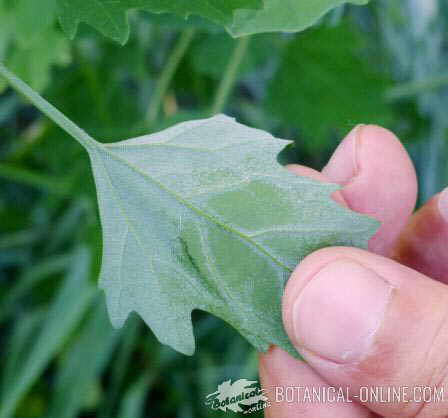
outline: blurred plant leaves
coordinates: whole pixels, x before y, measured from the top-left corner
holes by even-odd
[[[196,72],[206,75],[218,80],[222,78],[223,70],[226,66],[231,55],[238,41],[234,39],[224,32],[220,33],[212,33],[205,36],[201,36],[192,49],[191,53],[193,65]],[[280,42],[270,34],[260,35],[253,38],[241,63],[238,75],[242,76],[263,66],[268,62],[272,62],[278,54],[279,50]]]
[[[28,0],[15,0],[14,6],[16,18],[14,20],[14,26],[17,33],[17,38],[22,45],[30,45],[35,43],[36,39],[43,35],[47,31],[49,27],[53,26],[57,15],[57,0],[40,0],[35,2],[31,2]]]
[[[71,57],[69,41],[63,37],[59,31],[51,27],[44,32],[33,42],[24,46],[19,46],[12,49],[6,61],[13,70],[20,76],[28,81],[30,85],[38,91],[43,91],[49,84],[51,80],[51,68],[56,65],[61,66],[68,65],[71,61]]]
[[[204,17],[222,25],[227,25],[231,23],[234,11],[240,9],[250,9],[262,7],[262,0],[193,0],[188,2],[175,0],[117,0],[113,2],[102,0],[87,3],[83,0],[59,0],[60,21],[65,31],[72,38],[76,35],[78,23],[83,22],[88,23],[105,35],[121,43],[125,43],[129,36],[129,26],[126,14],[129,9],[138,9],[156,13],[170,12],[185,17],[192,14]]]
[[[73,258],[66,255],[60,255],[46,258],[41,262],[29,268],[26,273],[9,288],[1,298],[0,315],[0,323],[9,315],[14,312],[14,308],[18,305],[20,300],[26,293],[31,291],[36,286],[53,274],[66,269],[68,262]]]
[[[95,290],[93,286],[88,282],[90,263],[90,256],[86,248],[80,248],[74,255],[69,273],[63,283],[48,311],[42,327],[34,338],[32,346],[28,345],[27,350],[13,350],[22,352],[20,363],[13,374],[9,380],[3,382],[3,389],[0,405],[0,418],[6,418],[10,416],[22,398],[45,368],[49,362],[78,324],[92,300]]]
[[[120,418],[139,418],[144,416],[145,406],[145,399],[147,396],[151,378],[148,374],[149,373],[145,373],[138,378],[137,382],[133,383],[126,391],[123,397],[123,400],[120,406],[120,410],[119,415]]]
[[[392,117],[392,107],[384,100],[384,93],[390,84],[389,78],[373,68],[371,63],[360,55],[362,46],[361,35],[351,26],[345,23],[335,27],[319,27],[297,36],[288,46],[282,62],[270,84],[266,104],[269,110],[284,123],[299,129],[300,144],[313,151],[322,149],[331,133],[340,135],[358,123],[374,123],[387,125]]]
[[[10,90],[0,95],[0,152],[3,164],[72,185],[68,196],[22,181],[9,174],[0,177],[0,215],[2,219],[0,235],[1,353],[0,379],[6,390],[35,343],[43,324],[49,320],[47,312],[57,294],[65,267],[57,259],[69,257],[74,247],[85,245],[95,265],[101,262],[101,232],[96,215],[95,192],[87,155],[59,129],[46,120]],[[74,41],[69,43],[73,66],[52,65],[52,80],[47,86],[46,95],[95,137],[108,142],[157,131],[180,121],[207,117],[212,97],[227,61],[214,62],[231,53],[230,42],[225,45],[217,38],[224,37],[222,27],[193,15],[186,19],[170,13],[148,13],[130,12],[131,36],[125,48],[105,37],[88,25],[82,24]],[[230,377],[256,379],[256,354],[248,342],[222,320],[195,310],[193,318],[197,349],[193,357],[182,356],[148,336],[148,329],[141,329],[133,338],[127,331],[132,323],[143,324],[136,314],[129,318],[120,336],[121,344],[98,381],[88,391],[84,415],[105,418],[120,417],[120,413],[139,414],[140,400],[145,397],[142,376],[148,371],[157,373],[146,389],[145,407],[154,417],[210,417],[210,412],[203,404],[204,396]],[[351,19],[360,30],[361,53],[372,69],[383,66],[391,71],[399,89],[439,77],[447,67],[447,6],[441,6],[428,26],[420,11],[433,2],[405,2],[377,1],[366,7],[340,7],[319,20],[319,25],[337,24],[341,15]],[[439,150],[436,143],[447,143],[444,112],[447,90],[441,86],[413,92],[413,96],[393,104],[393,118],[388,125],[404,142],[417,166],[422,193],[421,202],[448,183],[446,169],[440,174],[435,159],[446,160],[448,152]],[[234,90],[225,109],[247,125],[275,132],[277,137],[296,138],[300,126],[298,119],[284,119],[263,101],[267,86],[279,64],[286,45],[295,41],[296,36],[275,33],[252,37],[247,58],[242,64]],[[27,41],[39,38],[48,26],[42,13],[50,4],[45,0],[0,0],[0,55],[8,61],[15,49],[29,48]],[[88,323],[88,315],[69,336],[61,349],[51,354],[46,367],[22,399],[15,416],[22,418],[46,418],[56,392],[56,384],[67,363],[65,359]],[[175,107],[163,107],[158,120],[149,126],[144,120],[155,83],[161,73],[180,30],[196,28],[196,35],[165,96]],[[327,135],[319,146],[312,137],[297,148],[296,161],[317,168],[324,164],[336,141],[336,135]],[[68,215],[81,200],[88,202],[90,209],[80,217]],[[19,16],[15,4],[30,7],[30,20]],[[54,17],[50,27],[62,38],[67,38]],[[39,66],[38,57],[29,55],[28,66]],[[253,48],[259,48],[269,59],[260,61]],[[17,11],[6,19],[2,5]],[[425,32],[416,35],[416,26],[426,26]],[[344,44],[340,43],[333,52],[336,58]],[[95,346],[97,337],[93,337],[84,344]],[[207,63],[208,53],[213,57],[203,69],[197,63]],[[360,49],[357,42],[352,44],[355,56]],[[100,267],[92,264],[93,279]],[[265,36],[275,38],[275,43],[265,42]],[[210,33],[217,35],[212,42],[207,39]],[[226,413],[214,412],[224,418]],[[343,122],[344,131],[350,128]]]
[[[158,133],[111,144],[100,144],[4,67],[0,65],[0,73],[9,83],[83,146],[90,156],[96,184],[103,234],[103,256],[100,285],[105,290],[111,319],[115,326],[122,326],[131,312],[136,311],[152,329],[159,341],[185,354],[193,354],[195,349],[191,313],[195,309],[209,312],[231,324],[259,351],[266,351],[271,344],[276,344],[292,354],[297,355],[284,330],[281,317],[281,299],[285,282],[298,262],[309,253],[329,245],[344,245],[365,247],[379,225],[377,221],[342,208],[329,197],[339,187],[294,175],[279,165],[275,158],[287,143],[263,131],[247,127],[224,115],[181,123]]]
[[[174,0],[119,0],[112,2],[104,0],[98,0],[87,5],[84,0],[58,0],[61,24],[70,38],[74,38],[79,23],[84,22],[89,24],[105,35],[123,44],[127,41],[129,34],[129,25],[127,19],[127,11],[131,9],[138,9],[156,13],[174,13],[182,17],[196,15],[210,20],[225,27],[234,36],[240,36],[257,33],[280,31],[295,32],[303,30],[315,23],[317,19],[330,10],[345,3],[366,4],[368,0],[231,0],[196,0],[188,2],[181,2]]]
[[[98,294],[89,313],[88,319],[75,342],[65,354],[61,363],[60,372],[56,379],[51,406],[46,418],[74,418],[78,416],[85,406],[89,391],[100,378],[103,370],[107,363],[118,340],[119,332],[113,329],[108,318],[105,304],[102,295]]]
[[[53,66],[65,66],[71,62],[70,43],[60,30],[55,27],[56,19],[56,5],[55,0],[44,0],[36,2],[31,2],[27,0],[19,0],[10,4],[4,0],[0,0],[0,61],[4,61],[16,74],[25,79],[36,91],[43,91],[50,82],[50,71]],[[3,80],[0,80],[0,94],[6,86]]]
[[[287,32],[297,32],[305,30],[312,25],[322,16],[327,12],[336,7],[349,3],[361,5],[366,4],[369,0],[264,0],[264,7],[259,10],[238,10],[235,12],[233,22],[228,28],[229,32],[234,36],[240,36],[265,32],[274,32],[278,31]]]

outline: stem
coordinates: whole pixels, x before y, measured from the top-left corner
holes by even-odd
[[[36,92],[23,81],[10,71],[0,62],[0,76],[3,76],[14,90],[15,90],[26,98],[35,106],[46,115],[61,128],[76,140],[88,151],[98,147],[100,144],[57,109]]]
[[[386,99],[392,101],[410,97],[433,90],[436,90],[448,84],[448,74],[443,74],[441,75],[427,79],[415,81],[399,85],[390,89],[386,93]]]
[[[146,118],[148,125],[152,125],[157,120],[163,100],[165,96],[170,83],[194,36],[195,30],[191,28],[183,31],[179,37],[157,82],[152,100],[151,101],[148,113]]]
[[[215,96],[211,110],[211,115],[217,114],[222,112],[231,93],[235,84],[239,69],[250,42],[250,37],[246,36],[241,38],[238,40],[228,64]]]

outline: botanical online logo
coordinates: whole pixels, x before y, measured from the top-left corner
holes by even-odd
[[[218,385],[217,391],[206,396],[205,404],[214,410],[241,412],[246,414],[258,411],[269,406],[268,398],[264,395],[264,391],[259,386],[257,381],[250,381],[246,379],[240,379],[231,384],[231,379],[230,379]]]

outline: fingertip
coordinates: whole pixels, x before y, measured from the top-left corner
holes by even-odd
[[[382,256],[374,254],[368,251],[352,247],[328,247],[316,251],[307,256],[295,269],[291,275],[286,285],[282,301],[282,312],[285,329],[290,339],[299,351],[303,347],[295,322],[297,303],[310,283],[324,271],[329,272],[326,276],[331,276],[331,282],[326,285],[328,289],[324,291],[329,299],[326,304],[336,295],[336,289],[341,290],[346,284],[347,289],[342,291],[343,297],[347,304],[357,305],[360,297],[352,295],[351,290],[355,286],[346,283],[356,283],[357,275],[354,271],[353,264],[363,266],[375,272],[378,276],[390,278],[389,284],[393,287],[398,286],[410,276],[419,274],[396,262]],[[362,312],[363,308],[359,306],[359,311]],[[378,288],[375,283],[371,286]],[[363,272],[359,271],[360,277]]]
[[[295,346],[300,350],[300,345],[296,333],[294,319],[295,314],[294,310],[296,303],[304,289],[323,268],[340,259],[349,259],[356,260],[364,251],[356,248],[346,247],[328,247],[316,251],[305,257],[292,273],[286,285],[282,301],[282,312],[285,329],[289,337]],[[334,277],[334,285],[337,286],[338,281],[338,277]]]
[[[417,179],[414,167],[405,148],[395,134],[381,126],[360,124],[355,127],[342,141],[334,152],[327,165],[323,168],[322,172],[328,180],[344,185],[351,183],[360,175],[374,174],[381,177],[387,174],[390,183],[397,183],[398,178],[405,178],[412,191],[416,193],[417,189]],[[397,175],[395,179],[391,174]]]
[[[374,217],[380,221],[382,225],[369,244],[369,250],[380,254],[388,255],[396,239],[406,223],[414,208],[417,194],[417,179],[414,167],[404,147],[395,135],[388,130],[376,125],[357,125],[340,144],[322,172],[330,181],[334,181],[344,186],[342,193],[350,208],[354,211]]]
[[[339,184],[344,185],[350,182],[359,173],[359,166],[357,158],[358,153],[357,148],[359,147],[360,139],[360,135],[365,125],[359,124],[353,128],[341,142],[336,149],[326,166],[322,169],[322,173],[329,179]]]

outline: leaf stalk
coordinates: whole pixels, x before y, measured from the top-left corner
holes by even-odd
[[[43,113],[47,116],[62,129],[76,140],[88,151],[98,148],[101,144],[98,142],[51,104],[47,101],[22,80],[9,70],[0,61],[0,75],[9,83],[12,88],[27,99]]]

